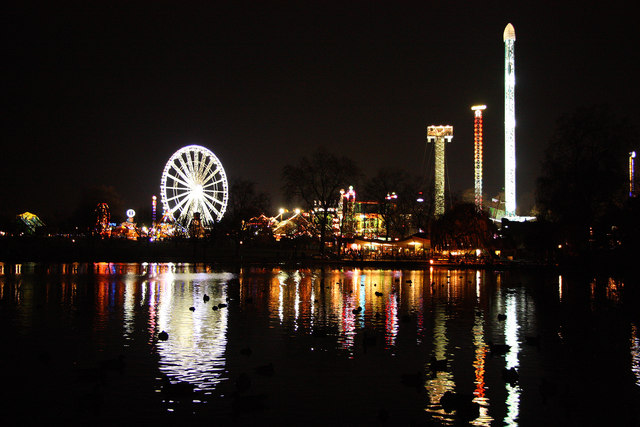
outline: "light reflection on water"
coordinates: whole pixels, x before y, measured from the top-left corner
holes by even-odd
[[[635,376],[636,381],[636,385],[640,387],[640,338],[638,332],[638,328],[636,324],[632,322],[631,327],[631,336],[630,340],[631,358],[631,369]]]
[[[160,371],[174,380],[186,381],[195,385],[198,390],[211,391],[221,379],[225,368],[225,353],[227,341],[228,309],[212,310],[213,305],[228,303],[225,282],[230,278],[227,274],[218,275],[214,274],[196,275],[196,280],[179,275],[174,276],[170,274],[167,278],[173,281],[164,281],[162,277],[158,278],[160,286],[160,297],[158,301],[149,301],[157,307],[157,332],[166,331],[173,339],[157,342]],[[211,299],[205,303],[203,299],[205,293]],[[190,307],[195,307],[194,311],[190,314]]]
[[[486,370],[486,360],[489,349],[484,340],[484,317],[481,312],[477,312],[474,322],[473,329],[473,334],[475,350],[475,359],[473,363],[475,377],[474,402],[480,405],[479,415],[477,419],[473,421],[473,425],[486,426],[491,425],[492,418],[488,415],[489,403],[489,399],[486,395],[486,382],[485,378]]]
[[[430,399],[427,412],[431,414],[433,418],[447,423],[453,421],[453,417],[442,408],[440,401],[446,391],[455,391],[455,385],[453,373],[448,371],[438,371],[434,373],[430,373],[431,378],[427,379],[425,386],[428,392]],[[433,311],[434,315],[433,340],[433,356],[437,360],[443,360],[448,358],[447,347],[449,341],[447,337],[446,322],[446,307],[444,303],[440,301],[435,303]]]
[[[214,389],[224,375],[228,310],[212,310],[213,305],[227,302],[226,282],[234,276],[228,273],[208,273],[200,269],[191,270],[187,265],[179,268],[172,264],[130,264],[98,263],[95,266],[97,289],[96,307],[99,329],[105,329],[112,313],[122,308],[124,346],[129,347],[128,341],[136,339],[135,324],[139,306],[147,306],[149,343],[156,345],[160,373],[166,375],[172,382],[185,381],[194,385],[197,390],[208,392]],[[166,341],[155,341],[159,331],[166,331],[173,339]],[[205,294],[211,298],[206,304],[203,299]],[[190,307],[196,308],[192,313]]]
[[[519,328],[518,316],[519,314],[517,296],[512,293],[508,293],[506,299],[506,317],[504,329],[505,343],[511,347],[505,357],[506,364],[505,369],[514,369],[519,370],[519,355],[520,349],[519,345],[520,341],[518,334]],[[515,426],[517,422],[519,414],[520,397],[521,391],[518,383],[512,384],[506,383],[507,395],[507,413],[504,421],[504,425]]]
[[[1,266],[0,297],[6,310],[2,312],[3,334],[39,334],[43,324],[37,310],[57,314],[46,318],[68,332],[70,342],[86,337],[84,352],[106,357],[118,347],[146,371],[155,372],[150,396],[161,396],[161,376],[195,385],[194,401],[218,401],[223,394],[234,396],[238,375],[249,372],[254,378],[254,387],[266,387],[267,381],[254,374],[256,365],[272,359],[282,376],[271,379],[284,389],[294,388],[299,409],[291,409],[291,418],[324,386],[326,396],[348,392],[354,400],[371,400],[367,390],[374,390],[381,404],[402,397],[401,402],[417,401],[414,408],[442,425],[456,424],[458,413],[446,412],[439,401],[447,391],[470,395],[480,407],[479,416],[470,423],[487,427],[497,420],[506,425],[528,424],[546,420],[541,405],[557,416],[568,409],[551,399],[582,394],[584,390],[572,390],[572,359],[565,359],[573,342],[581,343],[583,354],[602,353],[601,357],[624,358],[632,363],[611,365],[632,374],[634,390],[640,390],[640,347],[637,324],[602,307],[623,305],[625,285],[619,279],[586,280],[582,290],[580,281],[568,276],[432,268],[425,270],[330,269],[324,270],[244,269],[235,274],[215,271],[211,266],[183,264],[125,264],[103,263],[89,264]],[[607,319],[607,326],[621,326],[625,331],[622,352],[599,350],[598,340],[584,341],[579,319],[594,315],[620,316]],[[400,375],[418,372],[424,378],[419,393],[404,395]],[[541,398],[537,387],[542,376],[560,384],[558,395]],[[295,380],[318,371],[317,388],[304,389]],[[513,385],[502,380],[501,370],[515,368],[521,376]],[[489,343],[508,344],[510,350],[503,355],[491,354]],[[525,335],[541,336],[543,345],[526,346]],[[447,369],[433,371],[430,359],[447,360]],[[295,405],[269,393],[273,407]],[[249,345],[255,355],[241,357],[239,349]],[[170,339],[162,342],[157,339],[159,331],[168,331]],[[594,332],[613,340],[605,329],[594,328]],[[178,407],[162,396],[167,411]],[[615,390],[619,383],[604,384],[599,386]],[[73,366],[87,366],[90,362],[82,359]],[[230,306],[216,310],[211,309],[221,302]]]

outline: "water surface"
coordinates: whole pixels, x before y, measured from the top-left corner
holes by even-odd
[[[31,422],[62,420],[72,424],[138,422],[165,424],[190,420],[231,424],[346,425],[451,425],[461,421],[477,425],[603,425],[638,425],[640,418],[640,347],[637,284],[623,278],[545,272],[464,270],[433,268],[427,270],[293,269],[251,268],[230,272],[199,264],[95,264],[0,264],[0,332],[3,342],[0,358],[4,373],[1,420]],[[448,407],[442,399],[450,392],[462,397],[472,410]],[[518,378],[504,378],[503,371],[514,368]],[[167,341],[157,338],[161,331],[169,333]]]

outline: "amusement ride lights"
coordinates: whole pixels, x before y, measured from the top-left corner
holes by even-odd
[[[516,179],[515,132],[515,66],[514,59],[515,31],[513,26],[510,22],[505,28],[503,35],[503,40],[505,44],[505,215],[508,217],[516,217]]]
[[[478,105],[470,107],[474,112],[474,173],[475,203],[477,211],[482,211],[482,177],[483,173],[482,169],[483,159],[483,124],[482,111],[486,109],[486,105]]]
[[[161,180],[161,200],[164,212],[184,227],[188,227],[195,214],[199,212],[203,225],[210,226],[214,223],[221,220],[226,210],[229,194],[228,182],[223,166],[215,154],[206,148],[198,145],[188,145],[175,152],[166,164]]]
[[[434,212],[436,217],[441,217],[444,213],[445,168],[445,142],[451,142],[453,135],[453,126],[428,126],[427,135],[427,142],[433,142],[435,145],[435,203]]]

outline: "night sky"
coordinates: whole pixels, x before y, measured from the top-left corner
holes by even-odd
[[[172,153],[186,144],[204,144],[218,156],[230,178],[239,177],[256,182],[260,190],[270,193],[275,211],[283,202],[280,177],[283,165],[293,163],[319,146],[355,159],[368,177],[383,167],[400,167],[419,175],[427,174],[426,126],[444,124],[454,125],[454,141],[446,147],[450,190],[460,192],[473,187],[473,104],[486,104],[485,125],[484,190],[494,196],[503,188],[504,104],[503,97],[504,57],[503,30],[509,21],[515,26],[517,191],[520,215],[530,207],[544,149],[557,117],[578,107],[604,103],[630,118],[638,117],[638,38],[631,11],[614,2],[483,2],[451,1],[393,2],[328,1],[314,2],[133,2],[14,2],[3,10],[3,134],[0,175],[0,214],[12,216],[27,210],[55,223],[76,209],[83,189],[101,185],[113,185],[128,207],[139,209],[150,204],[151,195],[158,195],[162,170]]]

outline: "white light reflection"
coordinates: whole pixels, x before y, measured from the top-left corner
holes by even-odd
[[[347,295],[343,301],[342,310],[342,320],[341,324],[342,330],[342,335],[344,336],[344,340],[341,345],[344,350],[348,350],[351,358],[353,358],[353,350],[355,339],[356,323],[356,314],[352,311],[357,307],[354,305],[355,299],[352,295]]]
[[[506,369],[519,368],[519,355],[520,349],[518,337],[518,332],[519,328],[517,316],[517,302],[515,294],[507,294],[506,303],[506,314],[505,327],[504,331],[506,344],[511,346],[509,352],[505,355]],[[518,425],[519,408],[521,390],[519,384],[512,385],[508,383],[506,384],[507,396],[506,402],[507,406],[507,413],[504,419],[504,425],[510,426],[514,426]]]
[[[313,331],[315,323],[314,322],[315,317],[317,314],[316,312],[317,310],[315,302],[315,297],[314,282],[313,278],[310,282],[309,286],[311,286],[310,297],[310,309],[309,324],[310,330],[312,330]]]
[[[133,339],[135,315],[135,292],[136,286],[135,279],[131,277],[126,277],[125,282],[123,312],[124,334],[125,340],[129,341]],[[144,281],[141,287],[144,288]],[[144,298],[143,294],[140,298]]]
[[[387,349],[391,347],[395,346],[395,344],[398,332],[398,303],[396,298],[394,294],[389,293],[387,300],[386,311],[386,321],[385,325],[386,335],[386,341]]]
[[[630,340],[631,360],[631,371],[635,376],[636,380],[635,384],[640,387],[640,338],[638,335],[638,330],[637,326],[633,323],[631,323],[631,336]]]
[[[229,309],[212,310],[212,305],[227,301],[226,283],[231,275],[227,274],[202,273],[190,274],[180,274],[179,279],[168,282],[159,277],[158,331],[167,331],[170,338],[166,341],[158,341],[159,370],[173,381],[185,381],[195,385],[197,390],[202,390],[206,394],[211,392],[223,378],[226,361],[225,357]],[[210,304],[203,304],[203,293],[209,294],[211,300]],[[196,308],[193,312],[189,310],[190,305]]]
[[[480,302],[480,290],[481,274],[480,270],[477,270],[476,273],[476,298],[478,305]]]
[[[297,331],[298,329],[299,316],[300,304],[300,285],[301,277],[300,273],[297,269],[293,275],[293,278],[295,286],[294,314],[294,330]]]
[[[278,312],[279,316],[280,324],[282,324],[284,320],[284,288],[286,285],[285,281],[287,277],[287,275],[284,271],[280,271],[277,276],[278,283],[279,283],[278,306]]]

